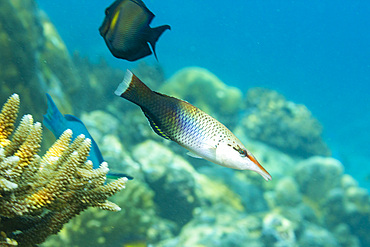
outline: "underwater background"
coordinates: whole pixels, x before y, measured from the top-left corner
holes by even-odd
[[[289,99],[307,106],[324,126],[324,137],[331,146],[334,156],[343,160],[348,171],[357,175],[360,183],[364,186],[370,187],[369,182],[362,181],[370,172],[370,167],[366,165],[370,157],[368,145],[370,133],[367,129],[370,124],[370,105],[367,92],[370,88],[370,34],[368,30],[370,23],[368,16],[370,9],[370,3],[366,1],[349,2],[345,1],[250,1],[235,1],[228,3],[221,1],[197,1],[146,1],[147,6],[156,16],[151,26],[170,24],[172,29],[163,36],[157,44],[159,63],[164,69],[166,76],[170,76],[178,70],[187,66],[200,66],[208,69],[224,82],[244,90],[253,87],[267,87],[278,91]],[[41,7],[46,11],[58,30],[70,51],[77,51],[95,61],[103,56],[115,67],[123,69],[136,65],[113,58],[97,30],[104,18],[104,10],[111,1],[53,1],[37,0]],[[156,63],[154,57],[147,57],[145,61]]]
[[[5,0],[1,4],[1,30],[0,99],[1,105],[11,93],[19,93],[25,105],[24,113],[32,113],[39,122],[46,111],[46,92],[52,95],[63,114],[75,114],[83,121],[98,144],[111,169],[132,175],[135,179],[127,183],[127,188],[111,199],[123,209],[118,213],[90,209],[73,219],[58,235],[50,237],[42,246],[330,246],[370,246],[370,198],[370,154],[368,144],[370,137],[370,104],[368,100],[370,85],[370,18],[370,3],[366,1],[212,1],[144,1],[156,17],[151,26],[170,24],[172,29],[163,34],[156,45],[158,63],[153,55],[133,63],[117,59],[112,56],[98,31],[104,17],[104,10],[113,2],[98,0],[83,1]],[[251,171],[237,171],[217,166],[209,162],[188,157],[185,150],[156,136],[138,108],[113,94],[127,68],[131,69],[154,90],[186,100],[210,114],[230,128],[255,155],[272,176],[272,181],[267,182]],[[54,142],[53,136],[44,127],[44,144]]]

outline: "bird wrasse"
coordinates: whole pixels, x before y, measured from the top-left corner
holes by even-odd
[[[155,45],[159,38],[165,30],[170,29],[170,25],[163,25],[158,27],[152,28],[149,25],[155,16],[145,5],[142,0],[117,0],[105,10],[106,16],[99,30],[100,34],[104,39],[113,56],[130,61],[134,61],[152,54],[152,50],[154,54],[156,58]],[[151,50],[148,43],[151,45]]]
[[[190,151],[189,155],[198,158],[203,158],[216,164],[226,167],[241,170],[251,170],[256,172],[262,176],[265,180],[270,180],[271,176],[259,163],[255,157],[248,151],[237,137],[225,126],[214,118],[188,102],[153,91],[149,88],[138,78],[131,71],[127,70],[124,79],[115,92],[115,94],[132,102],[140,106],[145,115],[148,119],[153,130],[162,137],[175,142]]]

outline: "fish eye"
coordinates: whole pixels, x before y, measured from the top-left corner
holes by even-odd
[[[105,8],[105,15],[108,15],[109,13],[108,7],[106,10]]]
[[[243,149],[238,146],[239,147],[233,147],[235,151],[236,150],[241,156],[242,157],[246,157],[247,155],[247,151]]]
[[[239,152],[242,157],[246,157],[247,155],[247,151],[243,149],[240,149]]]

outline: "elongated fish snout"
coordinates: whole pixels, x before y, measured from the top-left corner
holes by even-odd
[[[255,167],[255,169],[250,169],[253,170],[259,174],[267,181],[271,180],[272,178],[270,174],[264,169],[253,155],[248,155],[247,157],[254,163]]]
[[[267,181],[272,180],[272,178],[270,174],[261,166],[260,165],[258,170],[254,170],[259,174]]]

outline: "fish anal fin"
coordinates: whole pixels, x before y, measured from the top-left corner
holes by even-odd
[[[161,129],[155,122],[149,113],[143,108],[142,109],[142,110],[149,121],[150,125],[154,132],[158,134],[160,136],[168,140],[171,140]]]
[[[115,57],[120,58],[125,57],[123,58],[129,61],[135,61],[139,59],[147,56],[152,54],[152,52],[148,44],[146,42],[139,47],[135,47],[138,49],[133,49],[133,52],[125,52],[121,54],[120,54],[121,52],[118,48],[117,51],[116,55],[114,55]]]

